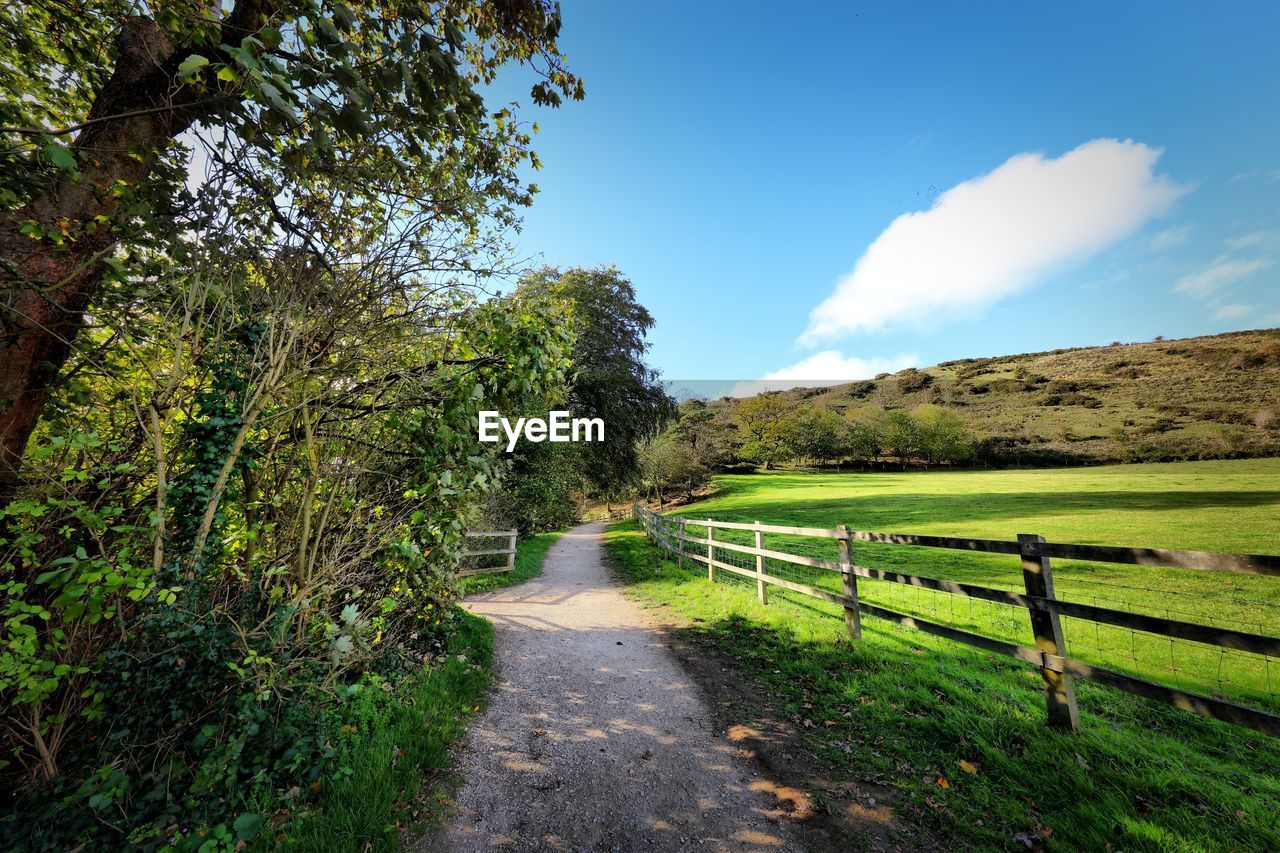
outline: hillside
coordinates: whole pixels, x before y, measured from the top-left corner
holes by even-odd
[[[890,409],[932,404],[951,408],[963,417],[977,440],[988,442],[992,456],[1011,462],[1048,463],[1162,460],[1280,455],[1280,328],[1194,338],[958,360],[838,386],[791,390],[786,395],[840,410],[869,403]]]

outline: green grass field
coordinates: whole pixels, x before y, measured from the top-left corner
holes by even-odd
[[[687,632],[763,685],[805,731],[813,750],[851,778],[895,787],[910,823],[953,844],[1014,848],[1027,838],[1065,849],[1278,849],[1280,840],[1273,816],[1280,810],[1280,741],[1089,683],[1076,683],[1084,731],[1075,736],[1048,730],[1038,673],[1031,667],[866,616],[862,641],[849,642],[837,607],[771,587],[769,606],[758,605],[751,580],[708,583],[703,567],[691,563],[682,571],[659,555],[631,522],[613,527],[609,544],[634,594],[693,622]],[[1054,541],[1265,553],[1280,552],[1280,459],[1054,470],[835,475],[780,473],[723,477],[713,498],[680,510],[687,517],[796,525],[1012,539],[1018,533],[1039,533]],[[1191,611],[1194,620],[1245,623],[1274,633],[1280,585],[1276,578],[1054,562],[1059,595],[1147,612]],[[1242,654],[1063,621],[1071,655],[1191,689],[1205,689],[1270,706],[1280,685],[1278,662],[1249,663]],[[862,598],[993,636],[1029,642],[1026,612],[883,583],[859,580]],[[1021,584],[1017,558],[922,549],[863,546],[855,556],[860,564],[1015,589]],[[796,538],[766,537],[766,547],[835,556]],[[820,570],[801,570],[806,582],[835,586]]]
[[[1066,469],[885,473],[834,475],[775,473],[721,477],[719,492],[710,500],[685,508],[678,513],[687,517],[821,527],[845,523],[852,529],[1012,540],[1020,533],[1038,533],[1049,541],[1251,553],[1280,553],[1280,460],[1268,459]],[[1053,572],[1059,598],[1280,637],[1280,580],[1272,577],[1195,570],[1054,560]],[[1073,619],[1062,620],[1070,654],[1080,659],[1191,691],[1221,696],[1273,710],[1280,710],[1280,660]],[[997,638],[1033,646],[1027,614],[1017,608],[914,587],[860,579],[859,592],[863,601]],[[1021,569],[1017,557],[923,548],[858,544],[854,561],[864,566],[1022,591]],[[834,541],[768,535],[766,547],[836,560]],[[769,571],[833,590],[839,585],[833,573],[770,561]],[[721,539],[751,544],[751,533],[716,532]],[[723,553],[752,568],[751,557]],[[690,535],[704,536],[705,527],[689,526]]]

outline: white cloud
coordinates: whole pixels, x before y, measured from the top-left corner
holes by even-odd
[[[1245,180],[1256,178],[1261,178],[1262,181],[1267,183],[1280,181],[1280,167],[1275,169],[1257,170],[1257,169],[1235,174],[1228,179],[1227,184],[1233,184]]]
[[[919,364],[919,358],[913,354],[901,354],[890,358],[874,357],[867,359],[845,356],[837,350],[826,350],[815,354],[791,366],[767,373],[762,379],[737,383],[729,395],[737,397],[751,396],[766,390],[785,390],[797,387],[816,387],[834,385],[873,377],[881,373],[893,373]]]
[[[1194,273],[1186,275],[1179,279],[1174,288],[1175,292],[1185,293],[1202,298],[1207,298],[1223,288],[1242,280],[1271,265],[1271,261],[1267,259],[1240,259],[1227,256],[1219,256],[1207,267]]]
[[[1183,224],[1165,229],[1153,235],[1147,242],[1148,248],[1154,251],[1162,251],[1178,247],[1186,243],[1192,232],[1191,226]]]
[[[1262,230],[1227,239],[1225,244],[1235,249],[1243,249],[1275,246],[1280,243],[1280,231],[1272,231]]]
[[[1255,306],[1239,304],[1226,304],[1217,308],[1214,315],[1216,319],[1238,319],[1248,315],[1255,310]]]
[[[1151,218],[1164,212],[1188,189],[1153,171],[1162,151],[1133,141],[1098,139],[1082,145],[1055,159],[1032,153],[1018,154],[990,173],[962,183],[943,193],[929,210],[900,215],[877,238],[824,302],[815,308],[800,342],[809,346],[844,334],[877,330],[896,323],[982,309],[997,300],[1025,289],[1060,264],[1081,260],[1133,233]]]

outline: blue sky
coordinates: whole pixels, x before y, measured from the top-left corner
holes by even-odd
[[[524,109],[541,127],[536,144],[545,167],[532,177],[542,189],[517,241],[520,254],[560,266],[617,263],[656,318],[650,359],[669,379],[753,379],[771,375],[827,381],[955,358],[1280,326],[1280,50],[1280,4],[1100,3],[865,4],[839,3],[616,2],[565,0],[562,46],[586,81],[587,100],[552,111]],[[518,97],[522,89],[511,79],[498,93]]]

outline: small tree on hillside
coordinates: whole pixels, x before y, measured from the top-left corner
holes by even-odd
[[[887,413],[887,430],[885,438],[886,447],[891,455],[898,459],[905,471],[910,460],[916,456],[920,450],[920,431],[916,420],[906,410],[894,410]]]
[[[786,442],[788,422],[793,409],[782,395],[774,393],[763,393],[753,397],[745,399],[738,403],[735,413],[737,422],[745,438],[741,453],[747,458],[761,463],[766,470],[789,457]]]
[[[678,417],[674,428],[676,437],[692,449],[704,465],[710,468],[723,464],[730,452],[732,426],[727,420],[708,407],[704,400],[690,399],[681,403],[678,410]]]
[[[671,462],[669,470],[669,486],[682,492],[688,500],[692,500],[695,492],[709,482],[710,470],[699,453],[686,443],[676,441],[671,457]]]
[[[647,499],[656,497],[660,508],[665,503],[664,492],[670,481],[674,463],[674,440],[669,432],[656,432],[639,440],[636,445],[636,454],[639,468],[641,484]]]
[[[916,408],[913,413],[917,429],[920,453],[929,465],[938,462],[958,463],[966,461],[973,456],[973,442],[964,420],[952,411],[937,406],[927,405]]]
[[[642,483],[647,495],[656,496],[660,506],[665,503],[665,495],[670,489],[682,492],[691,500],[695,491],[705,485],[711,471],[701,456],[689,443],[682,441],[674,427],[661,432],[645,438],[637,443],[637,456],[639,463]]]
[[[855,458],[873,462],[879,459],[884,453],[890,428],[888,415],[884,409],[876,405],[867,405],[850,409],[845,413],[846,427],[844,442],[848,453]]]
[[[786,432],[786,443],[793,457],[806,459],[813,463],[821,464],[839,456],[843,447],[843,423],[839,415],[827,408],[815,404],[799,410],[789,419]]]

